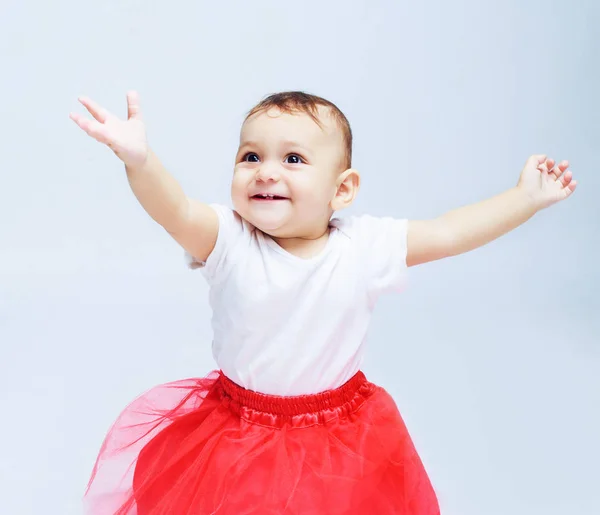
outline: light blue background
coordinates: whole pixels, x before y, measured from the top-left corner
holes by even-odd
[[[129,190],[120,161],[107,149],[86,136],[67,116],[83,93],[124,117],[126,90],[139,90],[152,146],[190,195],[209,202],[226,202],[239,126],[246,111],[268,92],[300,88],[332,100],[347,114],[355,134],[355,166],[363,173],[363,188],[352,212],[425,219],[513,187],[528,156],[534,152],[569,160],[580,187],[571,199],[540,214],[510,235],[467,255],[412,269],[410,287],[403,295],[386,298],[375,311],[365,372],[394,395],[438,492],[444,515],[590,515],[600,513],[600,329],[599,312],[600,211],[597,149],[599,140],[600,6],[592,1],[324,1],[180,2],[150,1],[55,2],[3,0],[0,10],[1,85],[0,152],[0,400],[1,406],[0,513],[74,515],[103,435],[121,409],[140,392],[160,382],[207,373],[212,367],[207,289],[200,274],[185,270],[182,252],[143,211]]]

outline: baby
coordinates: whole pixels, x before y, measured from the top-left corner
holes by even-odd
[[[558,163],[542,154],[529,157],[515,187],[488,200],[452,211],[429,221],[358,216],[339,218],[332,216],[352,204],[360,187],[360,173],[352,167],[352,132],[346,117],[331,101],[301,92],[284,92],[267,97],[250,111],[242,125],[231,188],[233,208],[191,200],[148,147],[137,93],[128,93],[128,120],[120,120],[87,98],[79,98],[95,120],[71,112],[71,118],[89,135],[110,147],[125,165],[131,188],[145,210],[184,248],[191,267],[201,269],[209,284],[214,330],[213,353],[219,369],[208,376],[159,385],[127,407],[108,434],[99,454],[86,495],[89,513],[149,514],[178,513],[216,513],[439,514],[438,499],[392,397],[360,372],[369,320],[377,298],[384,292],[402,290],[408,267],[473,250],[519,226],[540,210],[568,197],[577,187],[566,160]]]

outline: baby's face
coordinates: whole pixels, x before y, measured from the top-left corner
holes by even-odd
[[[232,198],[235,209],[243,218],[262,231],[276,237],[317,237],[327,224],[332,212],[331,202],[336,194],[338,177],[343,170],[344,146],[342,134],[334,120],[330,118],[327,108],[320,108],[319,117],[322,129],[305,113],[288,114],[275,109],[253,115],[242,126],[232,185]]]

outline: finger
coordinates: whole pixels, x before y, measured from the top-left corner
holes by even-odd
[[[546,154],[533,154],[528,160],[528,164],[532,164],[536,166],[545,161],[547,156]]]
[[[561,190],[562,198],[563,199],[565,199],[569,197],[575,190],[577,186],[577,181],[571,181],[569,185]]]
[[[141,119],[141,109],[140,105],[139,94],[135,91],[131,91],[127,93],[128,113],[128,119]]]
[[[554,164],[554,160],[552,159],[546,159],[545,161],[537,166],[537,169],[541,171],[546,171],[549,175],[551,172],[552,168]]]
[[[557,169],[555,160],[553,159],[549,159],[546,161],[546,165],[548,172],[549,177],[555,180],[559,177],[562,172],[561,172]]]
[[[108,111],[92,100],[87,97],[79,97],[79,101],[81,102],[97,121],[104,124],[109,115]]]
[[[102,123],[84,118],[76,113],[71,113],[70,118],[83,130],[90,136],[102,143],[108,144],[109,140],[105,127]]]
[[[556,181],[561,176],[567,169],[569,165],[568,161],[564,160],[554,166],[550,171]]]
[[[571,183],[572,179],[572,173],[569,169],[561,176],[560,181],[563,187],[566,187]]]
[[[576,179],[569,184],[568,188],[567,188],[570,192],[569,194],[573,192],[576,188],[578,183],[577,183]]]
[[[72,111],[69,115],[69,116],[76,124],[82,128],[82,122],[84,119],[80,114],[73,112]]]

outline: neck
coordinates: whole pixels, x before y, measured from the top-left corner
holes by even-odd
[[[328,226],[323,229],[310,236],[302,237],[271,237],[278,245],[291,254],[304,258],[309,258],[319,253],[325,246],[329,238],[330,230]]]

